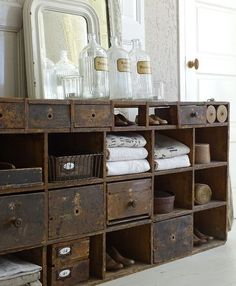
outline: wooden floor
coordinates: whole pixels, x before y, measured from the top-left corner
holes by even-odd
[[[216,286],[236,286],[236,220],[235,220],[233,229],[229,234],[228,242],[223,246],[189,257],[182,259],[154,268],[106,283],[100,284],[106,286],[205,286],[209,285]]]

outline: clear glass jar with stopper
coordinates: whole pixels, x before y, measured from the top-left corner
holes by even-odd
[[[80,73],[83,78],[83,99],[98,99],[109,98],[109,90],[108,69],[107,54],[105,50],[97,43],[95,34],[88,34],[88,44],[81,52],[79,58],[79,63]]]
[[[152,99],[153,97],[153,91],[152,80],[151,67],[150,58],[148,54],[141,48],[141,43],[139,39],[135,39],[131,41],[133,46],[129,54],[130,55],[131,65],[131,71],[132,87],[133,99]]]
[[[108,57],[109,74],[109,78],[110,98],[113,99],[132,99],[132,92],[131,73],[131,69],[129,56],[128,52],[124,50],[121,46],[118,45],[118,41],[117,37],[111,37],[111,46],[107,53]]]

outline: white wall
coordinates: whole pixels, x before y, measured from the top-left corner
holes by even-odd
[[[153,76],[155,80],[160,80],[165,82],[165,100],[174,101],[178,100],[179,92],[179,76],[178,53],[178,0],[144,0],[145,6],[145,28],[146,46],[146,50],[150,55],[152,60]]]

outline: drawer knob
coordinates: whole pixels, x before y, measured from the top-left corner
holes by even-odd
[[[128,202],[128,206],[135,208],[137,205],[137,201],[135,200],[131,200]]]
[[[192,112],[191,115],[191,117],[198,117],[199,113],[198,115],[198,112],[194,111],[196,112]]]
[[[23,223],[23,220],[21,218],[17,218],[12,220],[12,224],[17,228],[21,227]]]

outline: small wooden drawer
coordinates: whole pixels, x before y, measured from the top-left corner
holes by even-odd
[[[11,103],[0,103],[0,128],[3,129],[3,128],[10,129],[23,129],[25,126],[25,113],[24,104],[23,102],[15,103],[17,102],[13,102]]]
[[[89,259],[86,259],[86,260],[71,262],[66,265],[62,267],[55,267],[49,268],[49,274],[48,272],[49,280],[49,285],[52,286],[73,286],[80,282],[85,281],[89,279]]]
[[[29,103],[28,120],[28,127],[31,128],[47,129],[49,128],[53,129],[53,128],[57,129],[58,128],[70,128],[70,105],[62,104],[51,104]]]
[[[92,185],[90,186],[73,188],[50,191],[49,196],[49,238],[51,239],[64,237],[68,236],[88,233],[97,231],[103,229],[104,225],[104,204],[103,185]]]
[[[18,247],[31,246],[39,244],[44,241],[45,233],[44,211],[45,207],[44,198],[44,194],[38,193],[37,194],[17,195],[6,196],[0,198],[0,229],[1,237],[0,250],[14,249]]]
[[[77,260],[87,259],[89,256],[89,238],[85,238],[85,239],[78,240],[65,242],[51,245],[49,248],[49,264],[52,266],[59,265],[61,266],[66,264],[64,263],[68,263],[68,261]]]
[[[193,220],[191,215],[181,217],[172,219],[159,222],[154,224],[154,263],[161,263],[169,260],[187,255],[192,251],[193,227]]]
[[[142,180],[135,180],[115,183],[111,183],[107,184],[107,216],[108,222],[118,222],[123,219],[129,220],[130,219],[134,219],[134,217],[145,216],[150,216],[151,212],[151,179],[144,179]]]
[[[206,124],[206,106],[190,105],[188,106],[180,106],[179,121],[180,125],[193,125]]]
[[[75,118],[74,127],[81,127],[79,128],[86,127],[108,127],[112,125],[112,119],[111,106],[107,104],[89,105],[90,104],[80,105],[76,105],[75,103],[74,112]]]

